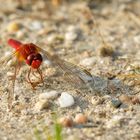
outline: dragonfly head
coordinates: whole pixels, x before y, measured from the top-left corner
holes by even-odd
[[[26,63],[30,66],[35,69],[39,68],[41,64],[43,59],[42,58],[41,54],[39,53],[33,53],[29,55],[26,60]]]

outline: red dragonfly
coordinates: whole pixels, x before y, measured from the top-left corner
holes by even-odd
[[[59,69],[63,71],[64,75],[68,81],[72,82],[73,83],[77,86],[84,84],[84,85],[88,85],[89,81],[92,82],[90,81],[94,82],[92,75],[86,70],[75,65],[71,63],[61,59],[56,55],[52,55],[43,49],[32,43],[23,44],[21,42],[14,39],[10,39],[9,38],[8,43],[11,47],[15,49],[15,51],[10,55],[0,61],[0,64],[7,62],[13,58],[15,55],[16,57],[15,70],[13,78],[13,90],[11,94],[10,93],[8,99],[9,103],[9,107],[11,107],[12,102],[14,93],[15,82],[17,74],[19,71],[21,67],[21,63],[27,63],[25,64],[29,65],[29,70],[27,76],[27,80],[31,85],[33,88],[33,89],[38,85],[36,84],[41,82],[44,83],[44,82],[41,69],[40,68],[41,65],[43,61],[43,55],[50,61],[55,65],[57,65]],[[35,82],[31,81],[30,75],[32,71],[32,70],[36,70],[40,76],[40,80],[37,82]]]

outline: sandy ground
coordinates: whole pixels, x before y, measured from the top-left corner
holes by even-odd
[[[7,44],[7,40],[11,37],[26,43],[30,42],[35,43],[50,53],[54,52],[61,58],[77,65],[85,68],[93,75],[94,83],[90,84],[85,84],[86,88],[82,89],[83,85],[76,87],[68,81],[64,80],[63,76],[59,70],[59,67],[49,66],[45,60],[41,67],[42,72],[45,76],[44,80],[45,84],[44,86],[38,85],[34,91],[30,84],[26,82],[26,76],[30,68],[25,63],[22,67],[17,77],[15,85],[15,97],[14,106],[11,111],[7,111],[7,101],[8,93],[12,91],[12,83],[10,76],[14,70],[11,64],[1,64],[0,71],[0,140],[37,139],[34,133],[34,129],[37,127],[43,139],[47,139],[42,127],[47,126],[51,129],[52,121],[52,113],[56,112],[58,119],[67,115],[74,117],[77,113],[82,112],[88,117],[89,122],[79,127],[63,128],[64,139],[71,140],[105,140],[109,139],[114,140],[140,140],[140,64],[139,60],[140,52],[140,10],[140,0],[124,0],[112,1],[110,2],[105,0],[101,1],[86,1],[64,2],[57,6],[52,5],[48,2],[40,1],[32,2],[24,1],[22,6],[18,1],[8,0],[0,4],[0,27],[1,25],[0,56],[3,57],[13,51]],[[54,89],[60,93],[64,91],[69,93],[75,98],[75,103],[72,107],[66,108],[61,108],[55,104],[57,100],[54,100],[53,102],[48,108],[38,112],[35,108],[37,102],[40,94]],[[118,100],[119,99],[121,105],[116,105]],[[122,95],[125,95],[122,100]]]

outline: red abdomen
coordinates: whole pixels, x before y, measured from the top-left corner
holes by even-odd
[[[17,50],[18,49],[19,49],[22,44],[22,43],[18,41],[13,39],[9,39],[8,42],[8,44],[12,47]]]

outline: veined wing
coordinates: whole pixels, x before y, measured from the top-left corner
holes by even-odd
[[[94,83],[94,80],[92,76],[88,71],[83,68],[77,66],[71,63],[61,59],[56,55],[52,55],[46,51],[39,47],[38,48],[47,58],[49,60],[55,65],[57,65],[62,72],[63,70],[64,75],[68,81],[69,81],[75,84],[75,86],[80,86],[84,84],[84,85],[88,85],[89,86],[88,84],[92,82]]]

